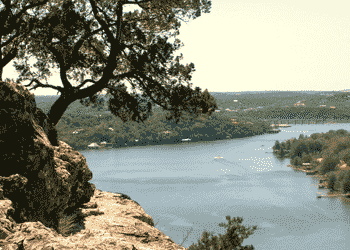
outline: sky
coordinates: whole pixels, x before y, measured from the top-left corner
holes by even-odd
[[[193,89],[197,86],[212,92],[279,91],[339,91],[350,88],[350,18],[348,11],[350,5],[347,1],[341,0],[334,2],[329,1],[301,0],[247,0],[243,1],[233,0],[212,0],[211,12],[187,23],[182,24],[178,38],[185,44],[178,52],[184,55],[183,64],[194,62],[196,70],[192,76]],[[17,74],[11,62],[4,69],[3,80],[7,77],[16,79]],[[56,95],[57,91],[42,88],[31,92],[37,95]],[[54,71],[48,82],[53,85],[62,86],[58,73]]]

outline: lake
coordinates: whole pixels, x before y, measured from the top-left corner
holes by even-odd
[[[273,156],[272,148],[276,140],[283,141],[294,137],[298,138],[300,134],[308,135],[342,129],[350,131],[350,124],[339,124],[293,125],[288,128],[282,128],[280,133],[261,135],[248,138],[206,142],[186,142],[174,145],[161,145],[90,150],[80,151],[86,158],[88,165],[93,173],[92,183],[100,190],[127,194],[141,205],[147,214],[151,215],[157,228],[180,245],[192,228],[192,232],[183,244],[186,248],[200,239],[203,231],[225,234],[226,228],[219,227],[219,223],[227,223],[226,216],[243,217],[243,226],[259,226],[254,234],[244,240],[243,245],[252,245],[258,250],[275,250],[286,249],[290,250],[311,249],[325,250],[334,249],[344,249],[349,246],[350,228],[350,206],[337,198],[316,199],[317,192],[325,193],[317,188],[317,180],[311,177],[287,167],[290,159],[280,160]]]

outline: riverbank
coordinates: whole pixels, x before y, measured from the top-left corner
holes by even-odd
[[[273,153],[280,158],[291,158],[291,163],[287,166],[299,171],[301,171],[308,175],[316,177],[319,181],[319,188],[328,190],[327,194],[317,196],[317,198],[338,196],[348,199],[350,194],[350,133],[343,129],[335,131],[333,129],[326,133],[320,133],[313,134],[309,137],[303,135],[299,135],[299,139],[293,138],[282,142],[276,141],[273,147]]]
[[[173,137],[167,138],[156,137],[156,139],[147,139],[129,140],[125,138],[119,142],[115,143],[108,143],[105,141],[98,143],[95,142],[91,143],[88,141],[80,141],[79,144],[72,142],[73,143],[66,142],[75,150],[99,149],[120,148],[130,147],[137,146],[143,146],[171,144],[177,144],[193,142],[205,141],[207,142],[221,140],[227,140],[239,138],[245,138],[264,134],[271,133],[277,133],[281,130],[270,130],[266,132],[258,132],[256,133],[252,132],[248,132],[244,134],[238,134],[231,136],[217,135],[202,137],[203,138],[194,137],[183,139],[180,135],[176,138]]]
[[[327,179],[324,175],[317,173],[317,171],[310,170],[310,167],[304,166],[301,167],[290,165],[287,166],[290,167],[294,169],[294,170],[301,171],[315,178],[319,181],[318,188],[319,189],[326,190],[327,192],[326,194],[318,192],[316,198],[324,198],[337,197],[346,199],[350,201],[350,193],[345,194],[339,191],[333,190],[329,187],[329,182],[328,184]]]
[[[129,122],[123,123],[121,119],[112,115],[106,104],[95,107],[85,107],[78,101],[71,104],[56,127],[58,131],[58,139],[64,141],[77,150],[86,150],[91,143],[99,144],[96,148],[105,147],[117,148],[123,147],[182,143],[184,139],[190,141],[211,141],[238,138],[242,138],[269,133],[278,133],[277,127],[271,127],[272,124],[327,124],[347,122],[350,117],[345,101],[346,97],[339,93],[338,97],[331,100],[327,97],[322,95],[305,95],[305,93],[268,93],[259,95],[243,94],[231,95],[227,93],[213,94],[219,108],[210,117],[200,114],[198,118],[190,121],[188,115],[177,124],[165,120],[166,112],[158,107],[153,107],[151,116],[143,123]],[[39,105],[46,113],[54,99],[43,102]],[[320,103],[330,106],[335,106],[335,109],[320,107]],[[305,106],[299,105],[302,99]],[[264,105],[260,102],[264,98]],[[100,145],[103,141],[107,145]]]
[[[226,117],[216,114],[209,116],[201,115],[192,121],[187,117],[177,124],[173,124],[166,120],[163,113],[155,113],[154,117],[150,118],[144,123],[128,122],[130,123],[122,123],[115,117],[110,114],[106,114],[96,117],[87,115],[78,117],[71,117],[71,115],[65,115],[57,126],[58,135],[58,139],[64,141],[76,150],[85,150],[91,148],[118,148],[136,146],[171,144],[185,143],[190,142],[223,140],[237,138],[242,138],[269,133],[277,133],[280,131],[272,128],[268,121],[248,120]]]

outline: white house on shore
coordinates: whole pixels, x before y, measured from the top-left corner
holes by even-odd
[[[90,148],[96,148],[101,147],[96,143],[91,143],[91,144],[87,146]]]

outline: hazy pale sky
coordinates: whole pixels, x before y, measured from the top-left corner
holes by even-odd
[[[341,0],[334,2],[329,1],[301,0],[247,0],[243,1],[233,0],[212,0],[211,14],[204,14],[198,18],[182,25],[179,38],[186,45],[178,51],[184,54],[183,64],[193,62],[196,68],[192,78],[193,88],[196,86],[216,92],[258,91],[271,90],[290,90],[294,91],[309,90],[336,91],[350,88],[350,18],[348,12],[350,5],[348,1]],[[17,73],[11,63],[5,67],[3,78],[10,77],[16,77]],[[47,81],[51,84],[62,86],[57,72]],[[57,94],[56,90],[40,89],[34,94]]]

